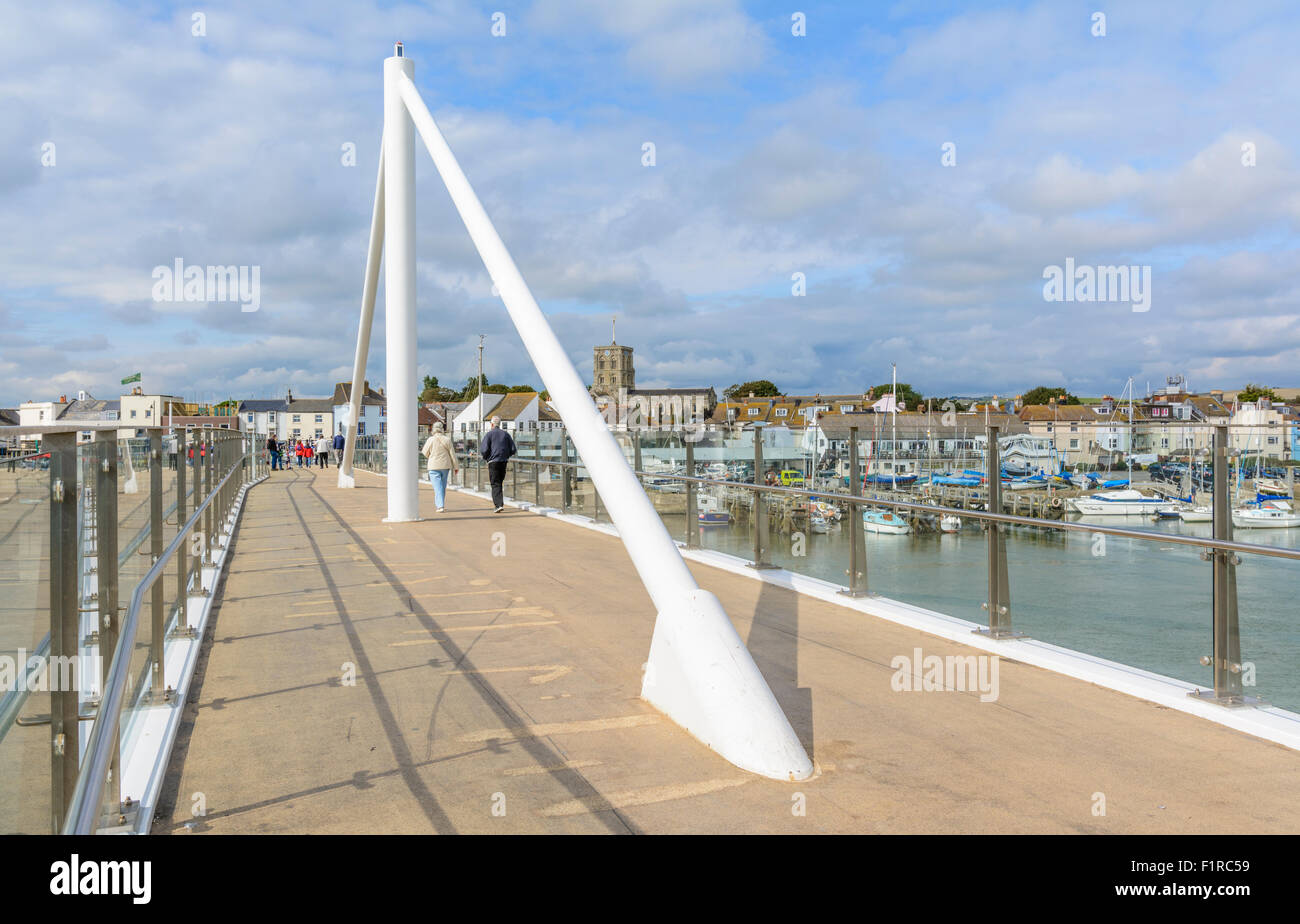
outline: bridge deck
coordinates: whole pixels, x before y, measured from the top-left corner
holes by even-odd
[[[421,491],[423,523],[383,524],[384,479],[359,472],[355,491],[338,491],[333,470],[279,472],[251,492],[166,785],[155,832],[1293,832],[1300,829],[1300,805],[1293,784],[1300,756],[1282,747],[1124,695],[1004,659],[996,703],[965,693],[898,694],[890,689],[891,657],[921,647],[930,655],[976,653],[946,641],[711,567],[692,566],[702,585],[718,594],[821,770],[815,779],[795,784],[768,781],[737,770],[639,699],[640,667],[648,652],[655,613],[617,539],[517,510],[496,515],[478,498],[449,493],[446,514],[433,514],[431,491]],[[356,685],[343,682],[343,664],[356,665]],[[1106,815],[1094,815],[1094,793],[1104,793]],[[795,814],[797,792],[806,800],[806,815]],[[208,814],[191,814],[200,797]]]

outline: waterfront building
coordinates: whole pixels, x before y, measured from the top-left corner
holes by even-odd
[[[315,440],[325,436],[331,436],[336,431],[334,426],[336,398],[294,398],[289,391],[281,419],[280,437],[295,440]]]
[[[1229,448],[1236,453],[1260,454],[1277,458],[1286,458],[1290,452],[1288,433],[1288,408],[1283,405],[1275,405],[1267,398],[1260,398],[1255,401],[1242,403],[1235,407],[1230,417]]]
[[[1005,440],[1029,435],[1029,428],[1015,415],[1004,413],[956,413],[953,423],[944,424],[943,415],[916,411],[893,415],[870,412],[819,414],[804,434],[804,446],[821,460],[840,461],[849,459],[850,428],[858,427],[859,459],[894,457],[915,462],[933,458],[939,468],[959,462],[968,465],[983,454],[987,444],[986,427],[990,423],[1000,427],[1000,436]],[[1036,446],[1034,457],[1050,456],[1050,448]],[[900,470],[915,471],[915,467],[904,469],[900,464]]]
[[[279,439],[283,413],[286,408],[286,401],[282,399],[250,399],[239,402],[238,411],[241,421],[240,428],[245,431],[255,433],[264,440],[268,435],[274,435]]]
[[[359,436],[386,434],[386,399],[382,390],[374,391],[365,380],[363,387],[357,432]],[[333,432],[344,432],[349,421],[352,382],[340,382],[336,383],[331,404]]]
[[[81,422],[88,424],[95,425],[118,420],[120,415],[120,399],[107,400],[97,399],[84,390],[78,393],[77,399],[67,403],[58,417],[58,422],[75,425]],[[78,433],[78,442],[84,443],[92,440],[92,430],[85,430]]]
[[[481,420],[485,429],[495,409],[505,396],[497,393],[488,392],[477,395],[460,410],[453,419],[453,425],[450,429],[458,439],[477,437]]]

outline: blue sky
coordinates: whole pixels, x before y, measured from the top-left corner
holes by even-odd
[[[853,391],[888,379],[890,363],[926,394],[1013,392],[1049,382],[1094,395],[1184,372],[1196,388],[1300,384],[1297,127],[1299,11],[1288,3],[748,3],[732,0],[367,3],[4,3],[0,8],[0,407],[86,389],[100,397],[120,394],[119,378],[141,370],[145,387],[202,399],[324,393],[350,374],[382,111],[381,61],[401,38],[426,101],[565,346],[585,375],[616,314],[620,342],[635,346],[638,383],[682,386],[770,378],[789,391]],[[475,371],[478,333],[486,333],[489,379],[540,384],[428,159],[418,152],[420,372],[459,384]],[[1152,310],[1135,314],[1126,303],[1046,303],[1042,296],[1044,267],[1075,263],[1152,265]],[[158,302],[151,298],[154,266],[184,263],[260,266],[261,310],[249,314],[232,302]],[[369,362],[371,382],[383,382],[382,326]],[[793,11],[806,14],[807,35],[790,35]],[[656,144],[656,166],[641,166],[642,143]],[[1095,10],[1106,12],[1106,36],[1091,34]],[[790,294],[794,272],[806,274],[807,295]],[[496,11],[505,13],[506,36],[490,34]],[[343,144],[356,144],[356,166],[342,164]],[[943,144],[955,144],[956,165],[941,165]],[[204,13],[206,35],[192,35],[194,12]],[[1256,165],[1242,165],[1245,143],[1254,145]]]

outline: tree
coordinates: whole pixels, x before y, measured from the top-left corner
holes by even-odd
[[[419,401],[423,403],[442,402],[456,399],[457,394],[454,390],[440,386],[436,376],[424,376],[423,386],[419,396]]]
[[[1279,401],[1278,397],[1272,389],[1266,386],[1253,384],[1248,384],[1245,388],[1238,392],[1237,398],[1241,402],[1252,402],[1261,398],[1265,398],[1273,402]]]
[[[773,397],[780,396],[781,392],[774,383],[769,380],[756,380],[732,385],[723,392],[723,400],[742,400],[751,394],[757,397]]]
[[[897,399],[900,409],[905,408],[917,409],[924,406],[924,397],[909,384],[900,382],[897,386]],[[891,393],[894,387],[892,382],[868,389],[868,394],[876,401]]]
[[[1080,400],[1075,396],[1067,392],[1064,387],[1056,387],[1038,386],[1024,393],[1021,397],[1021,403],[1026,406],[1033,405],[1046,405],[1050,403],[1051,399],[1055,398],[1058,406],[1067,405],[1077,405],[1081,404]]]

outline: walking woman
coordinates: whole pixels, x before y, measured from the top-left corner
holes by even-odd
[[[427,458],[428,475],[435,492],[436,512],[444,512],[445,494],[449,474],[458,472],[457,458],[454,444],[444,432],[444,425],[440,422],[435,422],[430,436],[422,448],[422,454]]]

